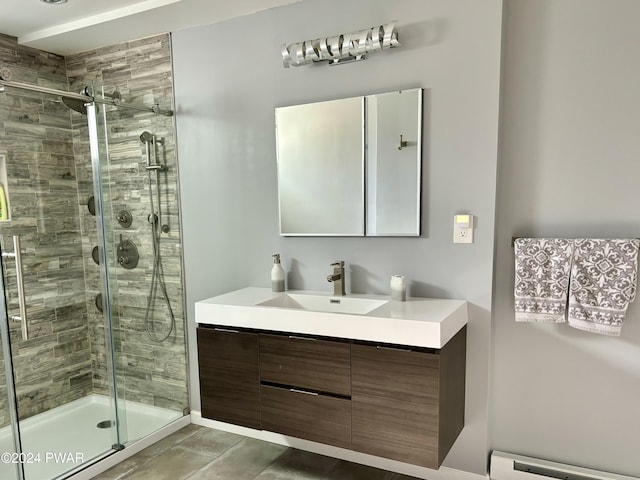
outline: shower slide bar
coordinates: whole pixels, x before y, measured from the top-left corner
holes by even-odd
[[[3,252],[1,257],[8,258],[14,258],[16,263],[16,276],[18,296],[20,316],[11,316],[11,320],[21,322],[21,328],[23,341],[28,339],[28,328],[25,297],[24,286],[24,281],[22,263],[20,237],[16,235],[13,236],[14,252]]]
[[[0,86],[10,87],[50,94],[72,99],[81,100],[87,102],[93,102],[106,105],[112,105],[131,110],[150,112],[156,114],[161,114],[167,116],[173,116],[174,112],[171,110],[161,110],[157,104],[152,107],[143,107],[125,104],[115,100],[114,98],[108,99],[103,99],[93,98],[89,95],[44,87],[17,82],[5,80],[0,76]]]

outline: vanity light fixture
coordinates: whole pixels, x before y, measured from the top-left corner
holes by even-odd
[[[53,5],[57,5],[62,4],[67,2],[67,0],[41,0],[43,3]]]
[[[283,64],[285,68],[292,66],[299,66],[322,61],[329,61],[331,65],[366,59],[367,53],[400,46],[397,31],[395,31],[395,21],[391,23],[359,31],[313,40],[309,40],[282,46],[282,52]]]

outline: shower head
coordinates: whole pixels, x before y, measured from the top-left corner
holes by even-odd
[[[154,141],[154,135],[147,131],[145,131],[140,135],[140,139],[142,143],[150,143]]]
[[[84,100],[82,100],[71,98],[65,97],[61,98],[63,104],[69,108],[79,113],[86,115],[87,111]]]
[[[112,94],[106,96],[110,97],[112,100],[112,104],[115,106],[119,105],[122,99],[121,93],[119,91],[115,90]]]

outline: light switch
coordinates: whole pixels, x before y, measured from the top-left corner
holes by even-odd
[[[473,215],[467,214],[459,214],[454,216],[453,241],[455,243],[473,243]]]

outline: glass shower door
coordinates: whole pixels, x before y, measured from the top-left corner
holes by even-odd
[[[91,393],[91,374],[85,371],[91,364],[88,348],[84,293],[77,299],[78,292],[65,294],[68,288],[73,291],[73,268],[56,275],[42,274],[40,265],[60,262],[50,258],[53,248],[30,251],[26,245],[41,244],[44,240],[37,234],[33,234],[39,241],[28,235],[2,236],[4,298],[8,307],[3,318],[3,352],[11,352],[3,357],[8,395],[1,415],[8,420],[12,419],[11,407],[15,407],[16,427],[6,426],[0,436],[0,443],[4,439],[0,452],[16,452],[17,456],[9,457],[9,468],[2,466],[3,472],[0,478],[6,478],[3,470],[22,466],[25,480],[48,480],[80,466],[94,458],[111,452],[116,438],[114,424],[113,402],[109,399],[96,399]],[[48,295],[43,285],[34,286],[34,282],[44,284],[55,290],[55,295]],[[55,245],[58,255],[70,245]],[[37,303],[38,297],[42,297],[42,303]],[[14,441],[20,439],[19,445]]]
[[[91,258],[91,246],[86,243],[84,230],[95,227],[95,217],[89,212],[88,197],[81,193],[82,177],[92,176],[91,161],[87,153],[74,148],[73,137],[82,128],[72,125],[69,109],[57,97],[7,88],[3,98],[13,107],[0,137],[0,242],[3,258],[0,318],[5,356],[4,369],[11,369],[14,387],[4,405],[0,405],[0,419],[9,420],[12,400],[14,394],[20,445],[12,447],[21,457],[25,480],[50,480],[81,466],[96,458],[113,453],[117,440],[113,396],[95,394],[92,365],[100,355],[109,354],[109,345],[97,345],[92,340],[88,312],[97,309],[93,290],[102,291],[103,284],[87,285],[85,271]],[[2,470],[0,478],[12,478]]]
[[[93,190],[101,192],[107,269],[106,275],[110,301],[110,333],[113,340],[112,361],[119,426],[119,443],[126,446],[160,429],[183,416],[188,406],[186,352],[181,255],[181,232],[178,214],[177,165],[173,119],[169,113],[172,102],[160,94],[131,84],[123,87],[103,86],[96,89],[96,102],[120,97],[118,87],[129,91],[118,104],[102,103],[91,113],[96,115],[96,140],[90,151],[100,152],[100,163],[94,163],[94,170],[100,170],[100,185],[95,185]]]
[[[0,301],[0,329],[1,333],[0,354],[0,413],[0,459],[0,478],[10,480],[20,480],[22,472],[20,461],[20,435],[16,411],[11,357],[7,322],[3,321],[7,317],[4,307],[6,302]],[[0,274],[0,292],[4,297],[4,278]]]
[[[186,415],[188,403],[180,222],[178,216],[176,148],[169,101],[132,84],[126,86],[130,96],[120,103],[121,96],[113,91],[92,100],[64,91],[4,82],[6,90],[0,97],[0,249],[3,253],[0,289],[0,323],[2,334],[0,373],[4,367],[6,388],[0,392],[0,442],[4,431],[14,444],[0,444],[0,452],[17,453],[18,464],[0,465],[0,480],[47,480],[66,477],[70,472],[111,454]],[[140,250],[139,264],[128,259],[132,243]],[[123,208],[132,213],[132,224],[122,225]],[[143,105],[151,97],[153,108]]]

